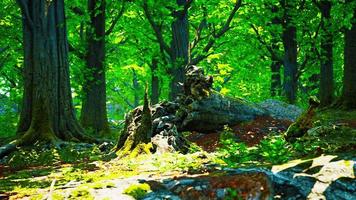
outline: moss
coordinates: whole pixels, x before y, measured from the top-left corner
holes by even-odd
[[[296,121],[297,122],[292,123],[284,135],[285,139],[290,142],[294,142],[297,138],[302,137],[309,129],[313,127],[313,120],[316,114],[316,109],[319,104],[319,102],[312,98],[309,101],[309,107],[306,112],[303,113]]]
[[[111,182],[97,182],[89,186],[92,188],[95,189],[112,188],[115,187],[115,184]]]
[[[130,136],[129,136],[125,143],[124,147],[120,150],[117,153],[118,157],[122,158],[127,156],[131,158],[134,158],[141,154],[145,154],[150,155],[153,148],[153,147],[152,143],[140,143],[133,149],[131,149],[134,143]]]
[[[78,199],[93,200],[94,198],[91,194],[88,187],[82,186],[80,187],[79,187],[75,189],[71,192],[69,200],[70,199]]]
[[[124,194],[127,194],[135,198],[136,199],[141,199],[151,190],[150,186],[146,183],[142,183],[144,184],[135,184],[128,187],[128,188],[124,190]]]

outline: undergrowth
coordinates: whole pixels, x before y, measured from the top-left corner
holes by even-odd
[[[221,146],[218,150],[219,156],[229,167],[250,166],[259,166],[282,164],[294,159],[306,157],[315,157],[325,153],[332,154],[338,154],[346,152],[356,152],[355,149],[356,144],[355,140],[356,134],[355,129],[340,126],[330,125],[321,125],[312,129],[304,136],[289,144],[285,139],[283,135],[271,133],[261,141],[257,146],[249,147],[244,143],[237,140],[235,135],[231,130],[227,129],[221,134],[220,141]]]

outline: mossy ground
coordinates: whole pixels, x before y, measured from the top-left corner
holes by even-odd
[[[139,149],[128,156],[114,159],[108,157],[95,145],[83,150],[75,150],[71,144],[60,150],[53,148],[44,149],[40,146],[22,149],[9,156],[5,163],[0,165],[0,198],[5,197],[12,199],[42,199],[49,195],[54,199],[95,199],[98,191],[114,191],[119,188],[118,180],[128,180],[135,176],[137,179],[151,177],[173,177],[185,174],[199,174],[208,172],[207,165],[216,166],[226,166],[223,155],[215,152],[208,153],[195,146],[191,149],[191,153],[185,155],[177,153],[157,154],[141,153],[143,148]],[[276,161],[276,157],[281,158],[287,158],[281,160],[281,166],[293,165],[295,159],[301,159],[303,163],[322,154],[332,155],[341,159],[354,159],[355,149],[350,148],[355,145],[355,128],[356,112],[347,112],[329,110],[320,112],[313,119],[313,126],[321,126],[325,125],[339,127],[327,134],[303,137],[291,144],[285,143],[280,135],[271,135],[255,147],[246,147],[245,151],[241,151],[242,145],[233,145],[237,142],[231,141],[232,146],[225,149],[227,153],[233,156],[235,162],[241,162],[238,167],[247,166],[251,167],[262,166],[275,169],[273,161],[269,163],[269,159]],[[122,195],[130,185],[127,185],[120,190]],[[283,155],[272,155],[273,152],[283,153]],[[313,168],[305,172],[314,173]],[[279,149],[289,150],[283,152]],[[135,190],[131,195],[136,195]],[[228,138],[222,139],[228,142]],[[247,163],[243,163],[246,157]]]
[[[0,175],[0,191],[1,197],[7,196],[11,199],[20,199],[29,197],[29,199],[42,199],[51,193],[52,199],[93,199],[93,191],[108,188],[117,187],[113,181],[138,176],[142,177],[153,176],[161,176],[164,174],[178,174],[185,173],[192,169],[198,169],[207,163],[215,163],[219,160],[215,155],[206,153],[194,153],[186,155],[175,153],[163,154],[159,155],[145,154],[137,155],[133,157],[129,156],[119,159],[115,159],[107,161],[101,159],[89,159],[100,155],[94,151],[87,151],[87,160],[79,158],[80,162],[64,162],[63,160],[56,162],[41,164],[42,160],[30,160],[35,163],[20,166],[25,169],[17,168],[15,172],[12,168],[2,166],[5,172]],[[54,185],[51,192],[51,184],[55,181]],[[24,150],[23,156],[29,153]],[[20,155],[14,159],[21,159]],[[52,149],[49,152],[57,151]],[[46,151],[42,153],[46,154]]]

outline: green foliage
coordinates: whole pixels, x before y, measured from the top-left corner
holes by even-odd
[[[234,134],[226,131],[222,134],[222,136],[220,140],[221,148],[220,146],[219,151],[222,155],[222,160],[227,164],[230,166],[237,166],[244,163],[248,162],[254,159],[255,155],[253,154],[256,152],[251,151],[246,144],[241,142],[237,142],[235,137],[231,134]]]
[[[233,188],[227,188],[226,194],[227,193],[224,198],[224,199],[229,200],[242,200],[243,198],[239,195],[239,191]]]
[[[271,136],[261,141],[258,147],[259,152],[263,159],[273,164],[281,164],[287,162],[292,156],[291,148],[284,138],[283,136]]]
[[[52,147],[44,146],[39,144],[34,147],[28,148],[25,147],[20,149],[9,155],[5,161],[5,163],[14,169],[20,169],[37,166],[51,166],[56,165],[60,163],[82,163],[84,164],[88,162],[97,161],[103,159],[104,155],[95,144],[91,147],[78,149],[78,146],[75,144],[67,144],[64,148],[59,149]]]
[[[84,187],[79,187],[72,191],[70,195],[69,199],[75,199],[90,200],[94,200],[94,198],[91,194],[88,187],[86,187],[82,186]]]
[[[248,147],[245,143],[237,141],[233,133],[228,130],[221,135],[220,142],[221,146],[219,150],[221,158],[228,166],[235,167],[246,164],[255,164],[259,163],[261,164],[265,163],[270,164],[281,164],[291,159],[293,155],[292,149],[282,136],[278,135],[272,135],[262,140],[257,147]]]
[[[150,186],[146,183],[142,183],[144,184],[135,184],[130,186],[124,190],[124,193],[129,195],[135,198],[136,199],[141,199],[151,190]]]

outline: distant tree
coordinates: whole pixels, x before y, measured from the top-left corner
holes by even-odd
[[[356,109],[356,8],[355,6],[353,12],[353,16],[351,20],[351,28],[346,30],[345,33],[345,38],[344,59],[344,68],[343,89],[340,103],[341,102],[342,106],[348,109]],[[353,1],[347,1],[351,3]]]
[[[151,98],[151,104],[157,104],[159,101],[160,92],[159,83],[159,78],[157,74],[156,74],[158,67],[158,62],[159,62],[157,58],[153,58],[151,64],[150,63],[151,75],[151,95],[150,100]]]
[[[283,16],[283,31],[282,36],[285,54],[283,59],[284,71],[284,77],[283,86],[285,95],[290,103],[294,104],[296,100],[297,90],[298,79],[297,78],[298,69],[297,56],[298,51],[297,50],[297,30],[295,25],[293,21],[293,12],[295,12],[296,6],[296,1],[292,0],[281,0],[281,5],[284,11]]]
[[[85,46],[85,50],[81,52],[80,47],[71,46],[70,50],[76,54],[79,58],[85,62],[85,66],[82,87],[83,91],[82,100],[82,106],[80,118],[80,121],[83,127],[91,130],[98,134],[99,133],[104,134],[109,132],[106,101],[107,101],[106,94],[106,71],[105,67],[106,47],[106,37],[110,35],[113,32],[116,25],[124,12],[126,0],[120,1],[121,7],[116,12],[112,12],[107,6],[107,0],[87,0],[87,7],[86,11],[82,8],[73,6],[70,10],[82,18],[81,20],[81,24],[79,28],[79,32],[81,41],[80,44]],[[106,14],[108,9],[109,10],[112,15],[108,20]],[[89,14],[89,19],[85,22],[85,12]],[[106,29],[106,22],[110,21],[109,27]]]
[[[235,15],[242,4],[242,0],[236,0],[233,7],[226,20],[219,24],[219,27],[212,24],[208,27],[206,18],[203,18],[199,25],[195,27],[195,34],[193,42],[190,39],[189,32],[189,28],[191,24],[188,20],[188,12],[195,0],[177,0],[175,7],[166,6],[173,16],[173,20],[171,24],[171,31],[167,32],[171,34],[171,45],[168,45],[165,39],[164,31],[162,26],[163,22],[157,23],[153,14],[153,9],[149,6],[152,2],[147,0],[143,0],[143,8],[145,15],[153,30],[160,47],[169,58],[170,63],[172,67],[168,70],[168,74],[173,78],[170,84],[170,98],[173,99],[182,91],[181,84],[184,79],[184,67],[187,65],[195,65],[202,61],[212,54],[213,48],[217,46],[217,40],[221,38],[227,31],[231,29],[231,23]],[[195,52],[193,52],[199,44],[204,44],[202,48]],[[202,34],[207,32],[207,35]]]
[[[105,28],[106,18],[106,0],[88,0],[88,11],[90,19],[86,28],[86,41],[87,47],[85,56],[86,66],[83,87],[83,99],[80,120],[83,127],[92,129],[96,133],[100,133],[109,132],[106,103],[106,89],[105,68],[104,64],[105,58],[105,38],[106,32]]]
[[[36,141],[51,142],[56,144],[59,140],[65,140],[76,141],[89,139],[82,134],[83,130],[76,119],[72,103],[71,91],[69,77],[68,50],[66,24],[64,9],[64,0],[46,1],[29,1],[17,0],[21,9],[23,20],[24,58],[24,84],[23,103],[18,128],[20,138],[14,141],[9,145],[4,148],[0,148],[0,157],[13,150],[19,145],[32,144]]]
[[[322,17],[321,22],[321,28],[322,32],[321,35],[320,58],[321,62],[320,69],[320,78],[319,95],[321,106],[326,106],[331,104],[333,100],[334,91],[333,70],[333,40],[332,25],[331,14],[332,4],[331,0],[320,0],[322,1],[313,0],[314,4],[317,6],[320,11]]]

